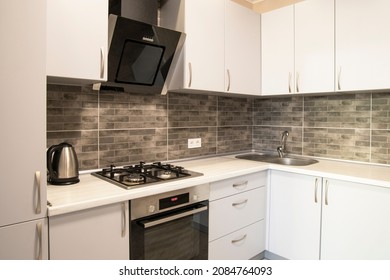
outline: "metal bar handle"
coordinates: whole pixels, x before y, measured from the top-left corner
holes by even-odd
[[[314,199],[315,203],[318,203],[318,183],[319,179],[317,177],[315,180],[315,186]]]
[[[139,222],[145,227],[143,228],[147,228],[165,223],[184,217],[199,213],[207,210],[208,208],[208,206],[203,206],[203,207],[192,209],[192,210],[180,213],[170,216],[156,220],[148,222]]]
[[[230,90],[231,82],[231,78],[230,71],[231,70],[227,69],[228,84],[227,88],[227,92],[231,91]]]
[[[245,189],[247,187],[248,183],[248,181],[242,181],[244,182],[234,183],[232,184],[233,188],[240,189]]]
[[[340,90],[341,90],[341,67],[339,67],[338,76],[337,85],[337,89]]]
[[[35,174],[35,181],[37,189],[37,201],[35,209],[35,213],[37,214],[41,214],[42,209],[41,204],[41,175],[40,171],[36,171]]]
[[[242,205],[247,203],[248,201],[248,199],[246,199],[240,202],[232,203],[233,208],[234,207]]]
[[[122,219],[123,217],[122,224],[121,237],[125,237],[127,232],[126,227],[127,229],[127,222],[126,207],[127,203],[125,202],[124,201],[121,205],[122,211]]]
[[[36,224],[37,238],[37,249],[36,260],[42,260],[42,245],[43,247],[42,238],[43,240],[42,236],[43,232],[42,231],[42,224],[43,223],[39,222]]]
[[[190,88],[192,85],[192,66],[191,62],[188,63],[189,73],[189,78],[188,87]]]
[[[290,94],[292,92],[291,87],[292,74],[293,73],[289,72],[288,85],[288,90]]]
[[[297,72],[296,75],[296,92],[299,93],[300,92],[299,85],[299,81],[300,75],[299,77],[299,72]]]
[[[234,244],[244,240],[245,238],[246,240],[247,234],[244,235],[240,238],[233,240],[231,240],[231,243]]]
[[[328,196],[329,182],[330,181],[326,180],[325,187],[325,205],[329,205],[328,200]]]
[[[100,49],[100,78],[102,79],[104,78],[105,66],[105,59],[104,50],[102,46]]]

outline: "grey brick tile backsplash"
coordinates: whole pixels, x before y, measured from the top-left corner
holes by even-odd
[[[273,96],[257,98],[176,93],[170,93],[166,96],[115,92],[98,92],[82,87],[48,85],[47,94],[47,147],[66,141],[75,146],[81,170],[86,170],[105,167],[111,164],[118,165],[132,164],[142,161],[164,161],[254,150],[259,151],[276,152],[276,148],[280,143],[281,133],[287,129],[290,133],[287,142],[287,151],[292,154],[386,164],[390,164],[390,92],[336,94],[321,96]],[[191,149],[187,147],[189,138],[202,138],[202,147]]]

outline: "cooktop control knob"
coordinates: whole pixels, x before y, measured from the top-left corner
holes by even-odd
[[[156,211],[156,207],[154,205],[150,205],[148,209],[149,213],[154,213]]]

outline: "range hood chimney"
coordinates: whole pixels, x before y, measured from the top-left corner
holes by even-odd
[[[158,25],[158,18],[159,0],[109,0],[109,14],[112,14],[132,19],[138,21],[154,25]]]

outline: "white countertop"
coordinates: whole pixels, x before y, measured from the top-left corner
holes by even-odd
[[[180,180],[174,180],[155,185],[127,190],[89,174],[84,174],[80,175],[80,183],[66,186],[60,186],[48,185],[47,195],[48,201],[52,204],[48,208],[48,216],[53,216],[123,201],[130,200],[141,197],[188,187],[200,184],[213,182],[255,172],[267,170],[278,170],[349,181],[377,186],[390,188],[390,167],[374,165],[354,163],[330,160],[319,160],[319,163],[307,166],[291,166],[265,163],[241,159],[236,159],[234,154],[227,156],[218,156],[210,158],[182,161],[175,163],[184,167],[189,170],[205,174],[199,177],[193,177]]]

